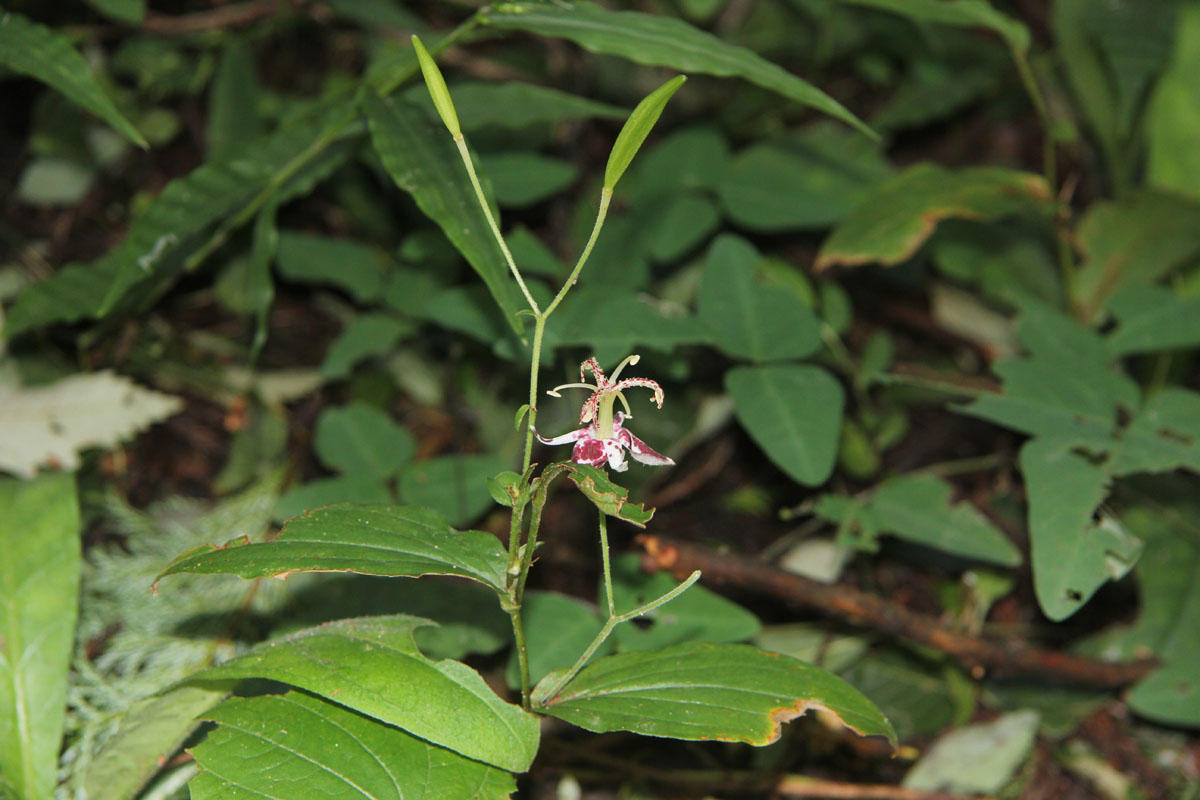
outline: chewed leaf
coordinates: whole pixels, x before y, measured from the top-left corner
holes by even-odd
[[[626,730],[646,735],[692,740],[740,741],[762,747],[779,739],[782,724],[813,709],[829,713],[860,735],[883,735],[894,743],[895,735],[890,723],[870,701],[841,678],[803,662],[746,645],[690,642],[651,652],[628,652],[602,658],[585,668],[553,698],[539,697],[539,691],[555,685],[557,674],[550,674],[534,692],[534,699],[545,712],[594,732]]]
[[[612,482],[604,470],[587,465],[568,463],[562,466],[569,478],[592,503],[605,514],[619,518],[639,527],[644,527],[654,514],[654,509],[628,500],[628,490]]]

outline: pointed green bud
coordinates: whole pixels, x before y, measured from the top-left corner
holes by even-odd
[[[436,63],[417,35],[412,35],[412,41],[425,82],[437,112],[454,139],[458,139],[461,135],[461,130],[456,112],[446,83]]]
[[[664,84],[643,99],[632,112],[614,143],[605,172],[604,188],[611,192],[628,167],[660,116],[670,98],[686,80],[686,76],[679,75]]]

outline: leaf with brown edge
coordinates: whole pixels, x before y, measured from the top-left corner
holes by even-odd
[[[654,514],[654,509],[629,500],[627,489],[611,481],[604,470],[591,466],[566,462],[560,467],[584,495],[603,513],[622,519],[642,529]],[[561,465],[551,465],[543,474],[549,473],[553,468]]]
[[[413,577],[430,574],[453,575],[472,579],[501,590],[505,587],[506,553],[497,538],[485,532],[454,530],[439,511],[414,506],[362,505],[344,503],[316,509],[288,521],[276,540],[252,544],[243,536],[223,546],[203,545],[179,556],[156,576],[156,581],[175,573],[210,574],[235,574],[244,578],[283,577],[298,571],[340,571],[382,576]]]
[[[863,695],[839,677],[809,664],[747,645],[690,642],[655,651],[623,653],[602,658],[590,664],[553,697],[544,696],[562,675],[554,672],[540,682],[532,697],[539,710],[596,733],[625,730],[645,735],[692,740],[739,741],[762,747],[779,739],[782,724],[813,709],[830,714],[859,735],[881,735],[895,745],[895,733],[884,715]]]
[[[893,266],[906,260],[934,233],[941,220],[956,218],[986,221],[1017,214],[1050,215],[1054,211],[1053,197],[1044,179],[1034,174],[998,167],[979,167],[953,170],[923,162],[876,186],[827,238],[814,265],[818,271],[837,265],[853,266],[871,263]]]

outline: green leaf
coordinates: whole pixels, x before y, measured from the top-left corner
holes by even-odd
[[[80,520],[74,474],[57,472],[27,481],[0,478],[0,624],[0,771],[19,796],[28,800],[47,800],[53,796],[66,709],[68,669],[73,649],[80,573]]]
[[[995,10],[986,0],[843,0],[849,3],[889,11],[919,22],[928,22],[963,27],[982,27],[993,31],[1003,38],[1013,51],[1023,54],[1028,52],[1031,41],[1029,30],[1024,24]]]
[[[705,241],[721,224],[721,215],[716,203],[705,194],[685,190],[656,199],[643,207],[648,218],[642,234],[648,244],[648,253],[656,263],[675,263]]]
[[[430,509],[399,506],[362,506],[344,503],[317,509],[289,521],[277,538],[269,542],[249,543],[243,538],[223,546],[203,545],[179,556],[158,574],[156,581],[172,573],[233,574],[246,578],[280,576],[299,571],[345,571],[373,575],[414,577],[429,574],[459,575],[504,590],[507,556],[496,537],[479,531],[457,531],[449,527],[442,515]]]
[[[647,651],[685,642],[725,643],[746,641],[757,635],[761,629],[760,621],[748,610],[698,584],[693,586],[667,604],[657,608],[639,618],[639,624],[623,624],[615,629],[614,636],[618,648],[623,651]],[[633,553],[617,558],[613,565],[613,593],[617,613],[622,614],[644,605],[674,589],[678,584],[671,575],[661,572],[650,575],[639,568],[640,558]],[[571,661],[557,666],[570,666]]]
[[[1035,591],[1040,607],[1051,620],[1060,621],[1072,615],[1108,580],[1115,580],[1125,575],[1137,560],[1143,544],[1114,519],[1105,515],[1097,524],[1093,517],[1107,491],[1108,477],[1104,470],[1057,442],[1047,439],[1034,439],[1022,448],[1019,459],[1028,497],[1031,558]]]
[[[1180,9],[1173,50],[1168,67],[1156,83],[1148,105],[1145,122],[1147,133],[1147,182],[1150,187],[1175,192],[1200,201],[1200,100],[1195,91],[1194,76],[1200,73],[1200,9],[1193,4],[1184,4]]]
[[[644,98],[633,110],[613,144],[606,167],[604,182],[604,188],[611,192],[621,178],[661,115],[667,103],[673,95],[686,80],[686,76],[680,75],[669,80]]]
[[[552,671],[570,667],[587,648],[604,625],[595,606],[557,592],[530,591],[525,595],[522,607],[531,682],[536,683]],[[518,659],[514,650],[510,656],[506,670],[506,681],[513,690],[520,688],[521,682]],[[611,653],[613,641],[610,637],[597,652],[596,657]]]
[[[133,24],[140,24],[144,19],[146,8],[146,0],[88,0],[88,4],[101,13],[117,21]]]
[[[643,347],[663,352],[671,352],[678,344],[707,342],[711,335],[695,316],[679,313],[671,313],[645,295],[637,295],[630,291],[614,291],[610,285],[583,286],[571,293],[551,322],[558,334],[553,346],[586,345],[601,363],[612,363],[638,348]],[[595,320],[603,320],[603,325],[597,325]]]
[[[482,279],[514,331],[520,335],[522,328],[517,313],[522,307],[508,269],[461,163],[461,159],[453,143],[436,131],[428,118],[417,106],[369,95],[364,102],[373,144],[387,170],[399,187],[410,193],[422,211],[436,223]]]
[[[343,289],[358,301],[367,302],[378,299],[382,292],[385,275],[391,265],[390,259],[379,249],[363,242],[295,231],[280,231],[276,265],[276,269],[284,279],[297,282],[327,284]]]
[[[412,332],[412,326],[386,313],[365,313],[355,316],[330,345],[321,364],[321,374],[325,379],[336,380],[348,377],[356,364],[367,358],[383,356],[390,354],[402,337]]]
[[[430,623],[417,617],[399,616],[344,620],[316,627],[254,648],[246,654],[193,676],[192,683],[262,678],[284,682],[316,694],[472,759],[515,772],[525,772],[537,751],[539,735],[538,718],[501,700],[474,670],[454,660],[433,661],[421,655],[413,641],[412,630]]]
[[[296,517],[310,510],[340,503],[349,503],[363,505],[386,504],[394,500],[393,495],[382,482],[368,475],[360,474],[346,474],[323,478],[318,478],[293,487],[280,497],[273,511],[273,518],[281,521]]]
[[[251,345],[251,362],[255,361],[266,342],[269,330],[269,316],[275,293],[271,272],[271,263],[276,257],[279,241],[279,233],[276,221],[278,206],[272,202],[260,211],[254,224],[252,248],[249,255],[243,292],[247,307],[255,315],[255,330]]]
[[[628,114],[625,109],[546,87],[520,82],[493,83],[477,82],[459,82],[454,85],[453,94],[456,106],[460,111],[460,123],[467,132],[495,130],[499,128],[520,130],[536,125],[552,125],[564,120],[590,118],[622,119]],[[414,87],[403,94],[407,100],[428,101],[428,93],[424,87]]]
[[[453,139],[458,140],[462,134],[455,108],[445,81],[436,63],[417,36],[413,35],[411,39],[425,83],[437,113]]]
[[[172,756],[199,723],[196,718],[224,698],[228,692],[185,685],[161,695],[144,699],[133,705],[124,715],[116,732],[88,765],[83,780],[83,787],[89,800],[127,800],[135,795],[162,766],[163,760]]]
[[[1181,468],[1200,473],[1200,394],[1176,387],[1169,387],[1154,393],[1121,433],[1108,468],[1112,474],[1119,476],[1142,472],[1165,472]]]
[[[628,498],[628,490],[610,480],[605,470],[593,466],[566,462],[550,465],[544,470],[540,480],[552,480],[560,472],[564,472],[586,498],[602,512],[607,515],[617,517],[642,529],[654,514],[654,508],[646,508],[643,504],[631,502]]]
[[[847,523],[851,517],[873,535],[875,531],[893,534],[899,538],[961,557],[1009,566],[1018,566],[1022,561],[1019,549],[967,501],[951,504],[952,486],[945,481],[932,475],[913,474],[891,478],[881,483],[874,494],[860,505],[844,508],[818,502],[817,513],[837,523]]]
[[[756,361],[767,361],[805,357],[817,351],[821,345],[819,324],[811,309],[793,295],[759,284],[754,278],[754,266],[763,258],[750,242],[731,234],[724,234],[711,245],[705,260],[698,297],[698,316],[711,332],[714,343],[728,354]]]
[[[884,716],[859,692],[833,674],[784,656],[765,652],[747,645],[687,643],[655,651],[624,653],[601,658],[584,669],[555,696],[540,705],[547,713],[594,732],[626,730],[641,734],[689,740],[737,741],[762,746],[778,740],[783,724],[813,708],[827,711],[860,735],[882,735],[894,741],[894,733]],[[552,687],[553,673],[538,688]]]
[[[733,401],[735,414],[741,424],[772,461],[795,480],[809,486],[821,485],[831,475],[836,458],[844,400],[842,388],[830,374],[819,367],[807,365],[736,367],[725,374],[725,387]]]
[[[314,446],[317,456],[325,466],[340,472],[363,475],[382,480],[394,475],[416,452],[416,443],[411,434],[397,424],[385,413],[376,407],[362,402],[356,402],[340,407],[328,407],[317,420],[314,438]]]
[[[792,140],[783,143],[753,145],[735,156],[722,176],[717,188],[726,215],[740,226],[756,231],[767,232],[828,227],[840,221],[860,202],[871,187],[888,176],[891,170],[879,147],[873,141],[830,125],[813,125]]]
[[[902,741],[918,736],[931,736],[942,731],[953,722],[953,702],[946,679],[930,663],[904,651],[891,648],[877,648],[871,652],[870,657],[860,659],[841,673],[844,678],[870,698],[888,718]]]
[[[210,90],[206,139],[207,161],[223,161],[241,153],[249,142],[254,141],[264,132],[258,109],[259,90],[253,51],[245,39],[231,37],[222,51]]]
[[[291,800],[314,798],[369,798],[383,800],[474,798],[481,800],[503,800],[516,790],[513,775],[417,738],[410,734],[317,697],[295,691],[284,694],[229,699],[204,716],[219,725],[191,750],[202,772],[188,784],[194,800],[221,800],[246,795]]]
[[[1087,319],[1096,318],[1112,297],[1130,286],[1152,284],[1191,261],[1200,251],[1200,204],[1181,197],[1146,191],[1122,201],[1100,202],[1091,206],[1077,227],[1076,235],[1083,253],[1083,259],[1072,286],[1075,302]]]
[[[401,498],[406,502],[430,507],[439,511],[455,525],[469,524],[493,506],[487,486],[488,478],[503,470],[509,463],[496,455],[480,454],[455,454],[414,462],[408,465],[400,475],[399,488]]]
[[[619,56],[641,64],[668,67],[681,72],[740,78],[834,117],[873,137],[874,132],[838,102],[817,88],[743,47],[731,44],[675,18],[629,11],[613,12],[588,2],[556,3],[504,2],[484,9],[480,14],[482,24],[504,29],[523,30],[540,35],[567,38],[590,51]]]
[[[88,64],[64,36],[13,11],[4,11],[0,16],[0,63],[18,73],[29,75],[59,91],[74,103],[99,117],[138,146],[147,148],[148,144],[131,122],[121,114],[93,74]]]
[[[934,232],[938,223],[945,219],[960,218],[988,220],[1016,214],[1048,215],[1054,210],[1053,197],[1044,179],[1037,175],[998,167],[976,167],[953,170],[929,163],[920,163],[873,188],[822,244],[815,266],[818,271],[836,265],[854,266],[869,263],[895,265],[908,259]]]
[[[951,731],[934,743],[904,778],[903,787],[919,791],[934,791],[967,794],[996,794],[1012,780],[1033,749],[1039,728],[1039,715],[1036,711],[1024,710],[1004,715],[992,721],[968,726]]]
[[[568,187],[578,176],[578,170],[570,162],[527,151],[515,151],[481,156],[479,160],[479,169],[491,179],[497,203],[503,207],[526,207],[550,198]]]
[[[1171,291],[1157,286],[1147,285],[1132,287],[1116,295],[1110,303],[1109,309],[1118,322],[1116,329],[1110,332],[1106,340],[1110,352],[1119,357],[1132,354],[1185,348],[1200,345],[1200,296],[1180,297]]]
[[[39,326],[102,316],[120,302],[127,308],[153,299],[181,274],[192,268],[268,201],[281,202],[293,194],[305,192],[349,155],[348,138],[340,135],[356,107],[343,101],[326,103],[282,126],[279,131],[253,144],[253,158],[235,157],[228,161],[204,165],[167,185],[130,227],[125,239],[95,263],[67,265],[49,278],[24,290],[9,312],[4,331],[9,338]],[[222,227],[209,229],[234,212],[239,212]]]

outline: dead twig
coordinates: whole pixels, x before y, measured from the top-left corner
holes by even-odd
[[[645,535],[637,537],[646,552],[646,566],[656,570],[669,570],[679,578],[699,569],[708,581],[729,584],[769,594],[795,606],[816,609],[831,617],[858,627],[873,629],[926,645],[952,657],[979,679],[987,672],[1056,679],[1080,685],[1113,689],[1127,686],[1146,676],[1157,665],[1151,659],[1124,663],[1111,663],[1027,646],[1015,641],[1000,642],[945,629],[938,619],[910,611],[896,603],[846,586],[823,584],[746,557],[728,553],[715,553],[693,543]]]
[[[217,7],[207,11],[175,16],[148,12],[143,21],[141,27],[144,32],[166,35],[181,35],[243,27],[281,12],[294,6],[294,3],[277,0],[256,0],[252,2]]]
[[[822,780],[800,777],[789,777],[783,779],[776,788],[776,793],[784,797],[805,798],[822,798],[826,800],[968,800],[989,800],[985,797],[974,795],[970,796],[918,790],[886,784],[860,784]]]

